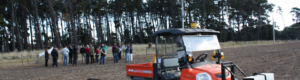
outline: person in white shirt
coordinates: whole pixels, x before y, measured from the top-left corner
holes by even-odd
[[[66,45],[62,50],[62,52],[64,56],[63,64],[64,66],[68,65],[68,53],[70,52],[67,47]]]

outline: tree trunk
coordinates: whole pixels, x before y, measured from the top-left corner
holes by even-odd
[[[35,44],[39,45],[36,47],[39,49],[43,48],[41,37],[40,26],[39,27],[40,24],[39,23],[38,14],[37,1],[35,0],[35,20],[36,24],[35,28],[36,32],[35,31],[36,35],[36,39],[37,43]]]
[[[31,43],[31,47],[30,45],[31,49],[32,51],[33,49],[33,40],[32,36],[33,38],[32,34],[33,34],[32,28],[32,24],[31,15],[29,13],[29,21],[30,27],[30,31],[31,41],[30,39]]]
[[[57,31],[57,28],[56,25],[57,27],[56,22],[56,17],[55,12],[50,1],[51,0],[47,0],[48,4],[48,8],[50,9],[49,12],[50,10],[50,14],[52,18],[51,21],[52,19],[53,32],[55,36],[56,46],[59,48],[61,48],[60,42],[59,35]]]
[[[70,17],[72,28],[72,36],[71,34],[72,37],[70,39],[75,42],[71,44],[77,45],[78,43],[77,42],[77,38],[75,29],[76,27],[74,21],[75,17],[74,19],[75,15],[74,17],[73,13],[71,13]]]
[[[23,13],[23,17],[21,21],[22,21],[22,25],[23,33],[22,32],[23,39],[24,43],[23,41],[24,49],[25,50],[29,49],[28,48],[28,34],[27,30],[28,32],[27,26],[27,22],[25,13]]]
[[[46,18],[46,23],[45,27],[46,29],[45,34],[46,32],[45,37],[46,35],[45,39],[44,43],[45,42],[46,49],[47,48],[49,47],[48,41],[49,43],[48,39],[49,41],[48,36],[48,22]]]
[[[107,2],[105,6],[106,6],[106,15],[107,29],[107,37],[108,45],[111,45],[111,42],[110,29],[108,17],[109,13],[108,12],[108,7]]]
[[[15,43],[14,30],[14,5],[13,7],[14,3],[13,0],[11,0],[11,28],[12,26],[11,30],[12,28],[11,37],[11,44],[12,46],[11,51],[15,51]]]
[[[100,12],[99,15],[99,31],[96,32],[100,32],[98,40],[100,38],[101,39],[101,43],[104,43],[104,38],[102,28],[102,20]],[[98,34],[97,33],[97,35],[98,35]],[[101,44],[100,43],[100,45],[101,45]]]
[[[76,33],[75,29],[76,30],[75,22],[74,21],[75,19],[74,12],[72,4],[72,1],[71,3],[72,0],[70,0],[69,6],[68,7],[70,11],[69,12],[70,15],[69,18],[71,22],[72,30],[71,32],[73,33],[69,35],[71,35],[70,40],[71,40],[71,44],[78,45],[77,37]],[[80,32],[79,30],[78,32]]]
[[[140,12],[137,13],[138,22],[139,26],[136,27],[139,27],[139,34],[140,38],[139,36],[140,40],[140,43],[144,43],[143,34],[143,32],[140,20]]]
[[[63,23],[62,22],[62,18],[60,18],[61,20],[61,28],[62,34],[61,38],[62,42],[61,40],[62,44],[62,46],[63,46],[67,45],[63,37],[64,33]]]
[[[131,35],[133,40],[132,39],[133,42],[131,43],[136,43],[135,34],[134,21],[133,10],[131,13],[130,11],[131,21],[132,25],[131,23],[132,29],[132,33],[134,34]]]
[[[74,44],[72,42],[72,33],[69,33],[73,31],[72,30],[70,26],[70,21],[64,21],[67,22],[68,31],[69,39],[70,40],[69,43],[70,45]]]
[[[20,28],[19,30],[20,26],[20,20],[16,18],[15,17],[16,23],[15,21],[16,27],[16,31],[18,32],[16,32],[17,46],[18,51],[22,51],[22,45],[21,44],[22,40],[20,38]],[[15,15],[15,16],[20,17],[20,16]],[[18,13],[18,15],[19,15],[19,14]]]

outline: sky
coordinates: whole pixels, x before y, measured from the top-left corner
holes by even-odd
[[[292,14],[289,12],[291,11],[293,7],[297,7],[300,8],[300,4],[299,6],[300,0],[268,0],[268,4],[269,3],[275,4],[273,11],[273,13],[269,13],[270,17],[269,16],[269,20],[272,20],[273,17],[275,22],[276,22],[276,26],[279,26],[279,29],[277,27],[277,30],[282,30],[284,29],[284,24],[285,22],[285,26],[290,26],[295,23],[292,19]],[[276,13],[278,8],[279,5],[282,9],[283,13],[283,20],[282,19],[280,14]],[[270,22],[273,23],[273,22],[274,21]],[[284,20],[284,23],[283,21]]]

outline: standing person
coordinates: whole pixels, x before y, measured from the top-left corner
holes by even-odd
[[[84,63],[84,59],[83,58],[85,58],[85,49],[83,44],[80,49],[80,54],[81,52],[82,58],[82,63]]]
[[[90,46],[90,52],[91,64],[95,63],[94,54],[95,56],[95,50],[93,46],[91,45],[90,44],[91,48]]]
[[[86,64],[89,64],[90,51],[90,49],[88,45],[87,46],[85,49],[86,59]]]
[[[103,65],[105,64],[105,59],[106,59],[106,52],[105,49],[102,48],[100,48],[100,52],[101,52],[100,65],[103,63]],[[104,45],[104,44],[103,44]],[[104,47],[104,46],[103,47]]]
[[[132,48],[132,44],[130,44],[130,61],[132,61],[133,56],[132,52],[133,54]]]
[[[100,53],[98,47],[96,47],[95,50],[96,56],[95,54],[96,58],[94,59],[96,59],[96,63],[100,62],[99,61],[99,57]]]
[[[105,54],[104,61],[105,63],[106,59],[107,49],[107,46],[104,44],[102,44],[102,49],[103,49]]]
[[[66,66],[68,65],[68,55],[70,51],[66,48],[68,47],[66,45],[62,50],[63,56],[64,54],[63,65]]]
[[[73,51],[71,45],[69,45],[69,52],[70,50],[69,55],[69,63],[72,64],[72,59],[73,61],[72,57],[73,59]]]
[[[73,49],[72,53],[73,51],[73,66],[76,65],[77,66],[78,53],[78,49],[76,45],[74,45]]]
[[[130,46],[127,44],[126,43],[125,50],[126,62],[126,63],[130,61]]]
[[[58,53],[57,48],[54,48],[51,53],[53,60],[53,65],[52,63],[53,68],[55,64],[57,68],[58,66],[57,60],[58,58]]]
[[[46,47],[45,52],[45,67],[49,66],[48,65],[49,56],[48,49],[50,49]]]
[[[121,43],[119,43],[118,48],[119,49],[118,54],[120,60],[121,58],[122,54],[121,56],[122,48]]]
[[[119,50],[115,42],[114,45],[112,48],[113,55],[114,59],[114,63],[118,63],[119,55],[118,54]]]

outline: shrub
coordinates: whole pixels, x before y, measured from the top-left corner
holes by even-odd
[[[2,59],[8,59],[10,58],[6,56],[2,56]]]
[[[12,59],[21,59],[21,58],[17,56],[13,56]]]

